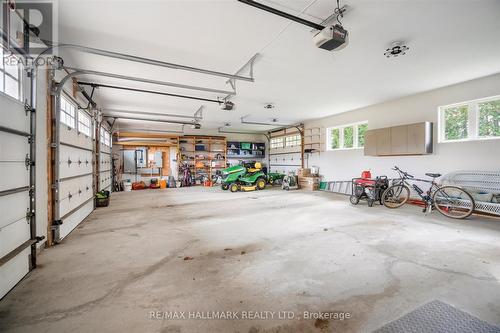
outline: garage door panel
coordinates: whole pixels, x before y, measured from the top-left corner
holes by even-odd
[[[66,180],[61,182],[59,187],[59,191],[60,215],[62,217],[70,212],[75,209],[83,203],[93,197],[92,180],[92,175]]]
[[[111,147],[109,147],[101,143],[100,146],[100,152],[108,154],[108,155],[111,154]]]
[[[60,149],[59,160],[60,158],[59,167],[60,178],[64,178],[87,174],[92,173],[93,168],[92,161],[92,152],[72,147],[61,145]]]
[[[100,169],[99,169],[101,172],[106,171],[110,171],[111,169],[111,155],[104,153],[100,153]]]
[[[2,297],[11,289],[29,272],[30,268],[29,262],[30,248],[28,247],[25,249],[15,257],[0,267],[0,298]]]
[[[0,257],[4,256],[19,246],[30,239],[30,225],[24,217],[1,228],[0,231]]]
[[[25,191],[16,193],[0,197],[0,229],[14,222],[22,219],[26,220],[27,208],[30,202],[29,191]]]
[[[6,127],[20,131],[29,133],[30,129],[29,114],[24,109],[24,105],[20,102],[2,95],[0,99],[0,126]]]
[[[294,152],[292,153],[284,152],[275,155],[271,155],[269,159],[270,165],[270,172],[277,172],[284,173],[286,174],[290,172],[296,172],[298,168],[300,168],[302,164],[302,156],[300,152]]]
[[[29,155],[30,149],[29,143],[27,137],[25,137],[4,132],[0,132],[0,162],[7,162],[16,161],[25,163],[26,155]]]
[[[59,242],[65,237],[92,212],[94,208],[94,204],[92,200],[83,205],[82,207],[64,219],[62,224],[59,226],[58,231],[56,235],[56,241]]]
[[[29,174],[24,162],[12,163],[8,163],[0,162],[0,173],[2,180],[0,183],[0,191],[4,191],[18,188],[22,187],[29,186]]]
[[[108,172],[102,172],[100,173],[99,182],[99,190],[109,190],[112,181],[111,178],[111,174],[108,170]]]
[[[68,127],[67,125],[61,124],[60,137],[60,142],[75,146],[81,147],[87,149],[92,150],[93,146],[93,142],[92,138],[78,132],[76,129]]]

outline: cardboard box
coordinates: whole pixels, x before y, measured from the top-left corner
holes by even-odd
[[[302,176],[299,176],[298,179],[299,188],[306,190],[313,191],[318,190],[319,188],[320,181],[320,177],[314,176],[310,176],[306,177]]]
[[[300,177],[305,177],[310,175],[311,174],[311,170],[308,168],[299,168],[297,174]]]

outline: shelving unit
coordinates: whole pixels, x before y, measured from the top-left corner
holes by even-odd
[[[304,128],[304,153],[318,153],[324,151],[325,143],[323,129],[319,127],[314,127],[310,128]]]
[[[248,142],[229,141],[227,144],[227,159],[264,159],[266,155],[266,147],[265,143],[259,142]],[[250,147],[243,147],[246,143]]]
[[[179,138],[178,150],[179,172],[180,171],[181,164],[188,163],[196,181],[196,185],[202,185],[201,179],[204,178],[210,180],[217,170],[221,170],[227,167],[227,154],[226,139],[225,137],[207,136],[183,136]]]

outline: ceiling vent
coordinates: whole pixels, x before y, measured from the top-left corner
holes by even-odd
[[[384,54],[387,58],[396,57],[401,56],[406,54],[406,51],[410,50],[409,49],[403,42],[394,42],[390,48],[387,48]]]

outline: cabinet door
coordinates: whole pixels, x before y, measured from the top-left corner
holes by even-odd
[[[377,154],[377,141],[376,143],[377,138],[376,134],[376,130],[369,130],[365,132],[365,134],[364,155],[367,156],[376,156]]]
[[[408,125],[404,125],[400,126],[391,127],[391,155],[400,155],[409,153],[408,144]]]
[[[426,136],[425,123],[418,123],[414,124],[408,125],[408,135],[407,133],[408,141],[408,149],[409,153],[414,154],[425,154],[426,152],[425,146]]]
[[[377,155],[390,155],[391,153],[391,132],[390,128],[384,128],[380,129],[375,129],[376,135],[376,151]]]

